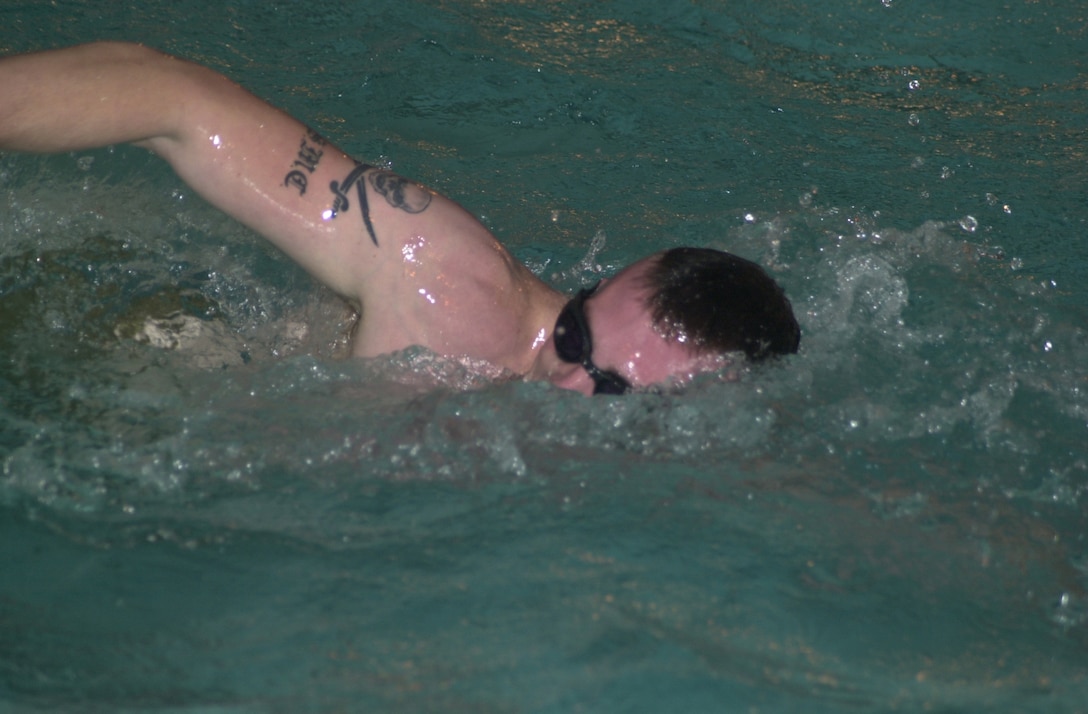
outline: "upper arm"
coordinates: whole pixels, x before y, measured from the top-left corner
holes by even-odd
[[[318,279],[342,295],[385,311],[410,289],[407,272],[419,270],[418,260],[406,271],[407,251],[424,236],[430,242],[438,241],[463,255],[501,253],[493,236],[478,221],[453,202],[391,172],[358,163],[299,122],[211,70],[170,58],[177,101],[172,131],[140,143],[167,159],[181,178],[214,205],[264,236]]]
[[[296,120],[210,70],[167,57],[174,100],[171,130],[138,142],[166,159],[181,178],[209,202],[262,235],[320,280],[346,297],[361,299],[360,287],[374,271],[381,271],[391,248],[375,238],[382,217],[360,205],[359,188],[367,185],[357,163]],[[387,244],[396,239],[388,235]]]

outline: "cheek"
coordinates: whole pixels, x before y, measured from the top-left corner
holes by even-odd
[[[626,346],[625,354],[627,358],[621,363],[617,364],[621,372],[630,376],[635,383],[646,385],[659,382],[670,376],[672,370],[675,366],[677,356],[667,343],[655,335],[651,335],[652,339],[629,342]]]
[[[704,360],[693,355],[685,348],[675,343],[669,343],[662,340],[647,344],[643,344],[625,364],[628,373],[641,385],[657,384],[676,378],[687,381],[693,374],[703,371],[712,365],[703,365]]]
[[[631,381],[636,384],[647,384],[653,382],[653,360],[647,358],[643,351],[637,351],[632,353],[628,360],[616,366],[619,372],[624,375]]]

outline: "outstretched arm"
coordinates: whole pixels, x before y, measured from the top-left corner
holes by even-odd
[[[419,228],[412,223],[446,221],[475,231],[457,206],[391,174],[360,165],[294,119],[211,70],[138,45],[101,43],[0,59],[0,151],[61,152],[128,142],[148,148],[168,161],[182,179],[213,204],[269,239],[316,277],[347,298],[363,301],[375,275],[387,270],[399,254],[398,239]]]
[[[297,121],[209,69],[137,45],[100,43],[67,49],[0,59],[0,151],[62,152],[125,142],[148,148],[168,161],[181,178],[211,203],[264,236],[322,282],[362,306],[362,317],[355,334],[354,353],[371,356],[419,344],[441,354],[478,357],[523,372],[554,316],[558,296],[509,255],[483,225],[455,203],[387,171],[357,163]]]

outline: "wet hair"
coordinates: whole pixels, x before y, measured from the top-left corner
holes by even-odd
[[[752,361],[797,352],[800,340],[800,330],[789,301],[777,283],[756,263],[726,252],[704,248],[681,247],[665,251],[655,258],[647,274],[648,304],[656,327],[672,339],[685,340],[699,353],[721,353],[741,351]]]

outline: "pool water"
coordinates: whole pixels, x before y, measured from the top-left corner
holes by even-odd
[[[1086,13],[1080,4],[848,0],[817,3],[410,0],[339,3],[35,0],[0,9],[0,52],[12,53],[107,38],[140,41],[214,66],[363,158],[384,163],[461,201],[540,276],[570,291],[649,252],[684,243],[725,248],[763,263],[789,292],[804,331],[801,353],[778,364],[703,378],[682,392],[593,399],[489,375],[415,350],[368,362],[342,358],[351,311],[259,239],[202,202],[153,157],[128,146],[50,157],[0,154],[0,707],[10,711],[781,712],[902,711],[1081,712],[1088,697],[1088,223]]]

